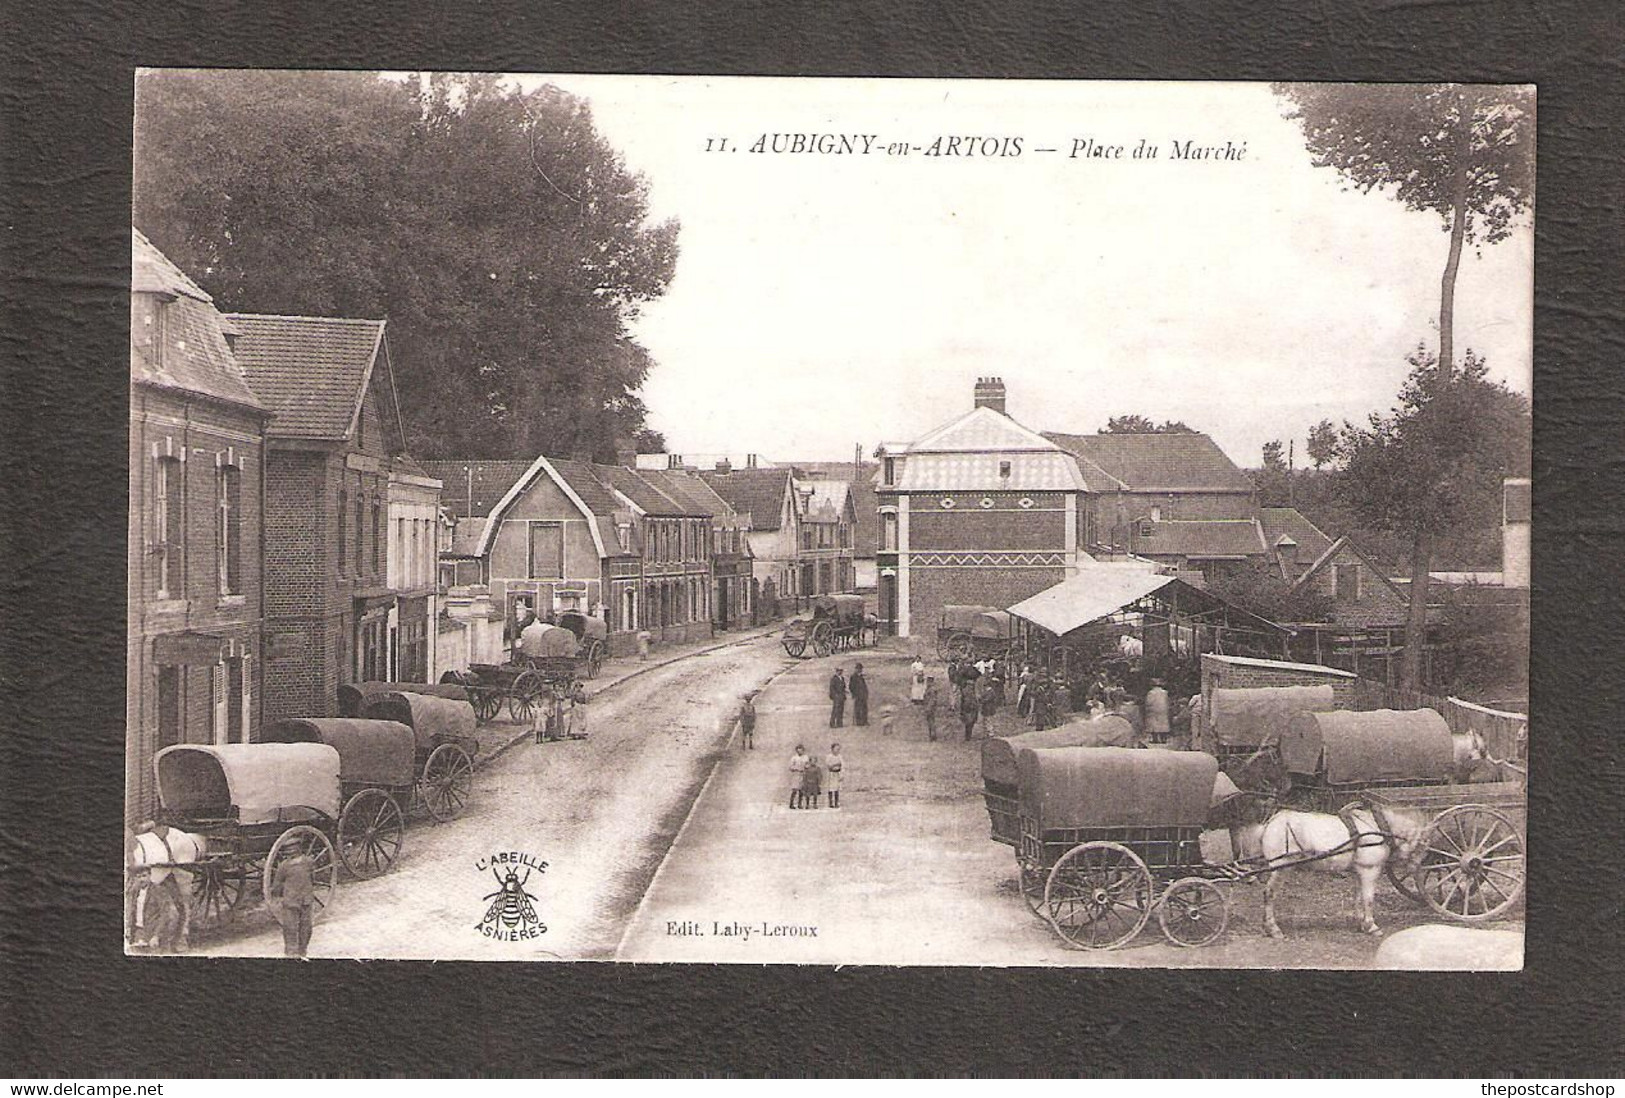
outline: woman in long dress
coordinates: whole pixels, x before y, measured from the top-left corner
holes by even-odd
[[[910,666],[910,701],[917,705],[923,704],[926,691],[926,670],[925,665],[921,659],[917,657]]]
[[[827,776],[825,783],[829,807],[837,810],[840,806],[839,801],[844,765],[844,761],[840,753],[841,744],[832,742],[829,753],[824,760],[824,766]]]

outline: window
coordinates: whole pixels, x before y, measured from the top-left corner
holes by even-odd
[[[387,617],[382,615],[362,620],[358,626],[358,647],[361,664],[359,669],[360,681],[388,681],[388,640]]]
[[[1334,598],[1358,601],[1359,597],[1360,571],[1358,563],[1337,563],[1334,568]]]
[[[341,489],[338,494],[337,566],[341,574],[347,567],[347,537],[348,493]]]
[[[359,484],[354,501],[355,550],[354,555],[354,569],[356,576],[362,574],[364,567],[364,532],[365,510]]]
[[[886,512],[881,515],[882,523],[882,540],[881,547],[883,551],[898,551],[898,515],[894,512]]]
[[[397,517],[394,541],[394,562],[392,570],[395,574],[391,578],[391,586],[409,587],[414,585],[413,563],[409,554],[406,529],[407,519]]]
[[[1012,473],[1012,463],[1006,459],[999,462],[999,476],[1003,479],[1007,479],[1011,477]]]
[[[529,578],[552,579],[564,577],[564,549],[562,524],[554,523],[532,522],[529,528]]]
[[[234,465],[222,465],[217,472],[217,507],[216,550],[219,593],[224,596],[238,594],[242,592],[241,560],[240,469]]]
[[[374,501],[372,508],[372,543],[371,568],[375,575],[383,571],[383,518],[381,505]]]
[[[183,739],[182,720],[183,705],[182,692],[182,667],[166,665],[158,669],[157,710],[158,726],[156,748],[159,749],[181,743]]]
[[[156,459],[154,492],[155,496],[153,520],[154,550],[157,560],[158,597],[163,598],[179,592],[181,585],[182,554],[184,538],[184,501],[182,491],[182,463],[174,457],[164,456]]]
[[[886,457],[884,460],[884,469],[883,476],[884,482],[888,485],[896,484],[896,465],[897,459],[892,457]]]

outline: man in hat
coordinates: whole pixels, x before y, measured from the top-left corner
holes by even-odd
[[[312,932],[315,909],[314,865],[311,856],[301,852],[278,863],[274,871],[270,890],[272,913],[283,928],[285,956],[304,958],[307,954]]]
[[[845,703],[848,691],[843,671],[837,666],[829,681],[828,688],[828,695],[831,701],[831,709],[829,727],[842,727],[844,723],[844,715]]]
[[[858,726],[867,726],[869,722],[868,715],[868,684],[863,672],[863,663],[857,662],[848,682],[848,690],[852,698],[854,719],[854,724]]]

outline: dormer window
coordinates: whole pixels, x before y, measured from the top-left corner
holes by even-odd
[[[1152,506],[1150,513],[1150,522],[1155,523],[1162,521],[1162,512],[1160,506]]]
[[[999,462],[999,475],[1001,479],[1008,480],[1012,474],[1012,463],[1006,459]]]

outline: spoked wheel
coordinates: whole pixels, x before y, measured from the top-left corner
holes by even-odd
[[[447,743],[435,748],[425,763],[421,781],[421,793],[427,812],[438,822],[448,822],[461,814],[471,798],[472,788],[473,762],[467,751],[457,744]]]
[[[404,836],[405,825],[404,816],[395,799],[381,789],[362,789],[345,804],[339,819],[337,851],[342,863],[351,876],[360,879],[371,878],[388,871],[399,855]]]
[[[1420,904],[1424,902],[1422,895],[1416,888],[1409,871],[1415,868],[1414,863],[1406,862],[1402,867],[1396,857],[1390,856],[1385,864],[1384,871],[1389,881],[1401,895],[1414,903]]]
[[[786,638],[783,642],[784,647],[788,655],[794,658],[801,658],[806,650],[806,641],[801,638]]]
[[[477,720],[481,723],[488,723],[496,718],[501,708],[501,697],[496,691],[484,688],[469,688],[470,701],[474,708]]]
[[[1169,941],[1179,946],[1194,947],[1207,945],[1221,936],[1226,928],[1229,913],[1226,899],[1216,884],[1204,878],[1192,877],[1179,880],[1169,887],[1157,909],[1159,925]]]
[[[191,876],[192,925],[195,929],[206,931],[226,925],[233,920],[246,890],[246,875],[242,865],[221,860],[211,860],[200,863],[189,871]]]
[[[315,902],[314,919],[319,919],[335,900],[338,871],[338,862],[333,844],[323,832],[310,825],[296,825],[277,838],[265,860],[262,877],[263,898],[269,907],[275,900],[273,889],[279,869],[295,857],[304,856],[310,859]]]
[[[512,720],[521,723],[529,723],[534,717],[538,699],[545,689],[546,685],[540,673],[533,670],[523,672],[515,678],[510,688],[508,707]]]
[[[968,633],[954,633],[948,640],[944,648],[944,660],[968,660],[972,653],[972,636]]]
[[[1044,915],[1064,941],[1076,949],[1108,949],[1124,945],[1137,935],[1151,916],[1153,879],[1144,861],[1129,848],[1115,842],[1091,841],[1072,848],[1056,864],[1049,874],[1044,893]]]
[[[1421,837],[1421,854],[1414,876],[1417,889],[1433,911],[1459,922],[1481,922],[1493,918],[1511,907],[1522,894],[1525,882],[1525,846],[1519,831],[1505,815],[1484,805],[1462,805],[1450,808],[1435,818]]]
[[[587,678],[595,679],[601,670],[605,657],[605,649],[601,643],[593,642],[588,651],[586,663]]]
[[[813,652],[816,657],[827,657],[834,651],[834,640],[833,629],[825,622],[821,622],[812,630],[811,641]]]
[[[1043,919],[1045,885],[1048,877],[1047,872],[1039,865],[1025,858],[1018,856],[1018,881],[1023,898],[1028,908],[1035,915]]]

